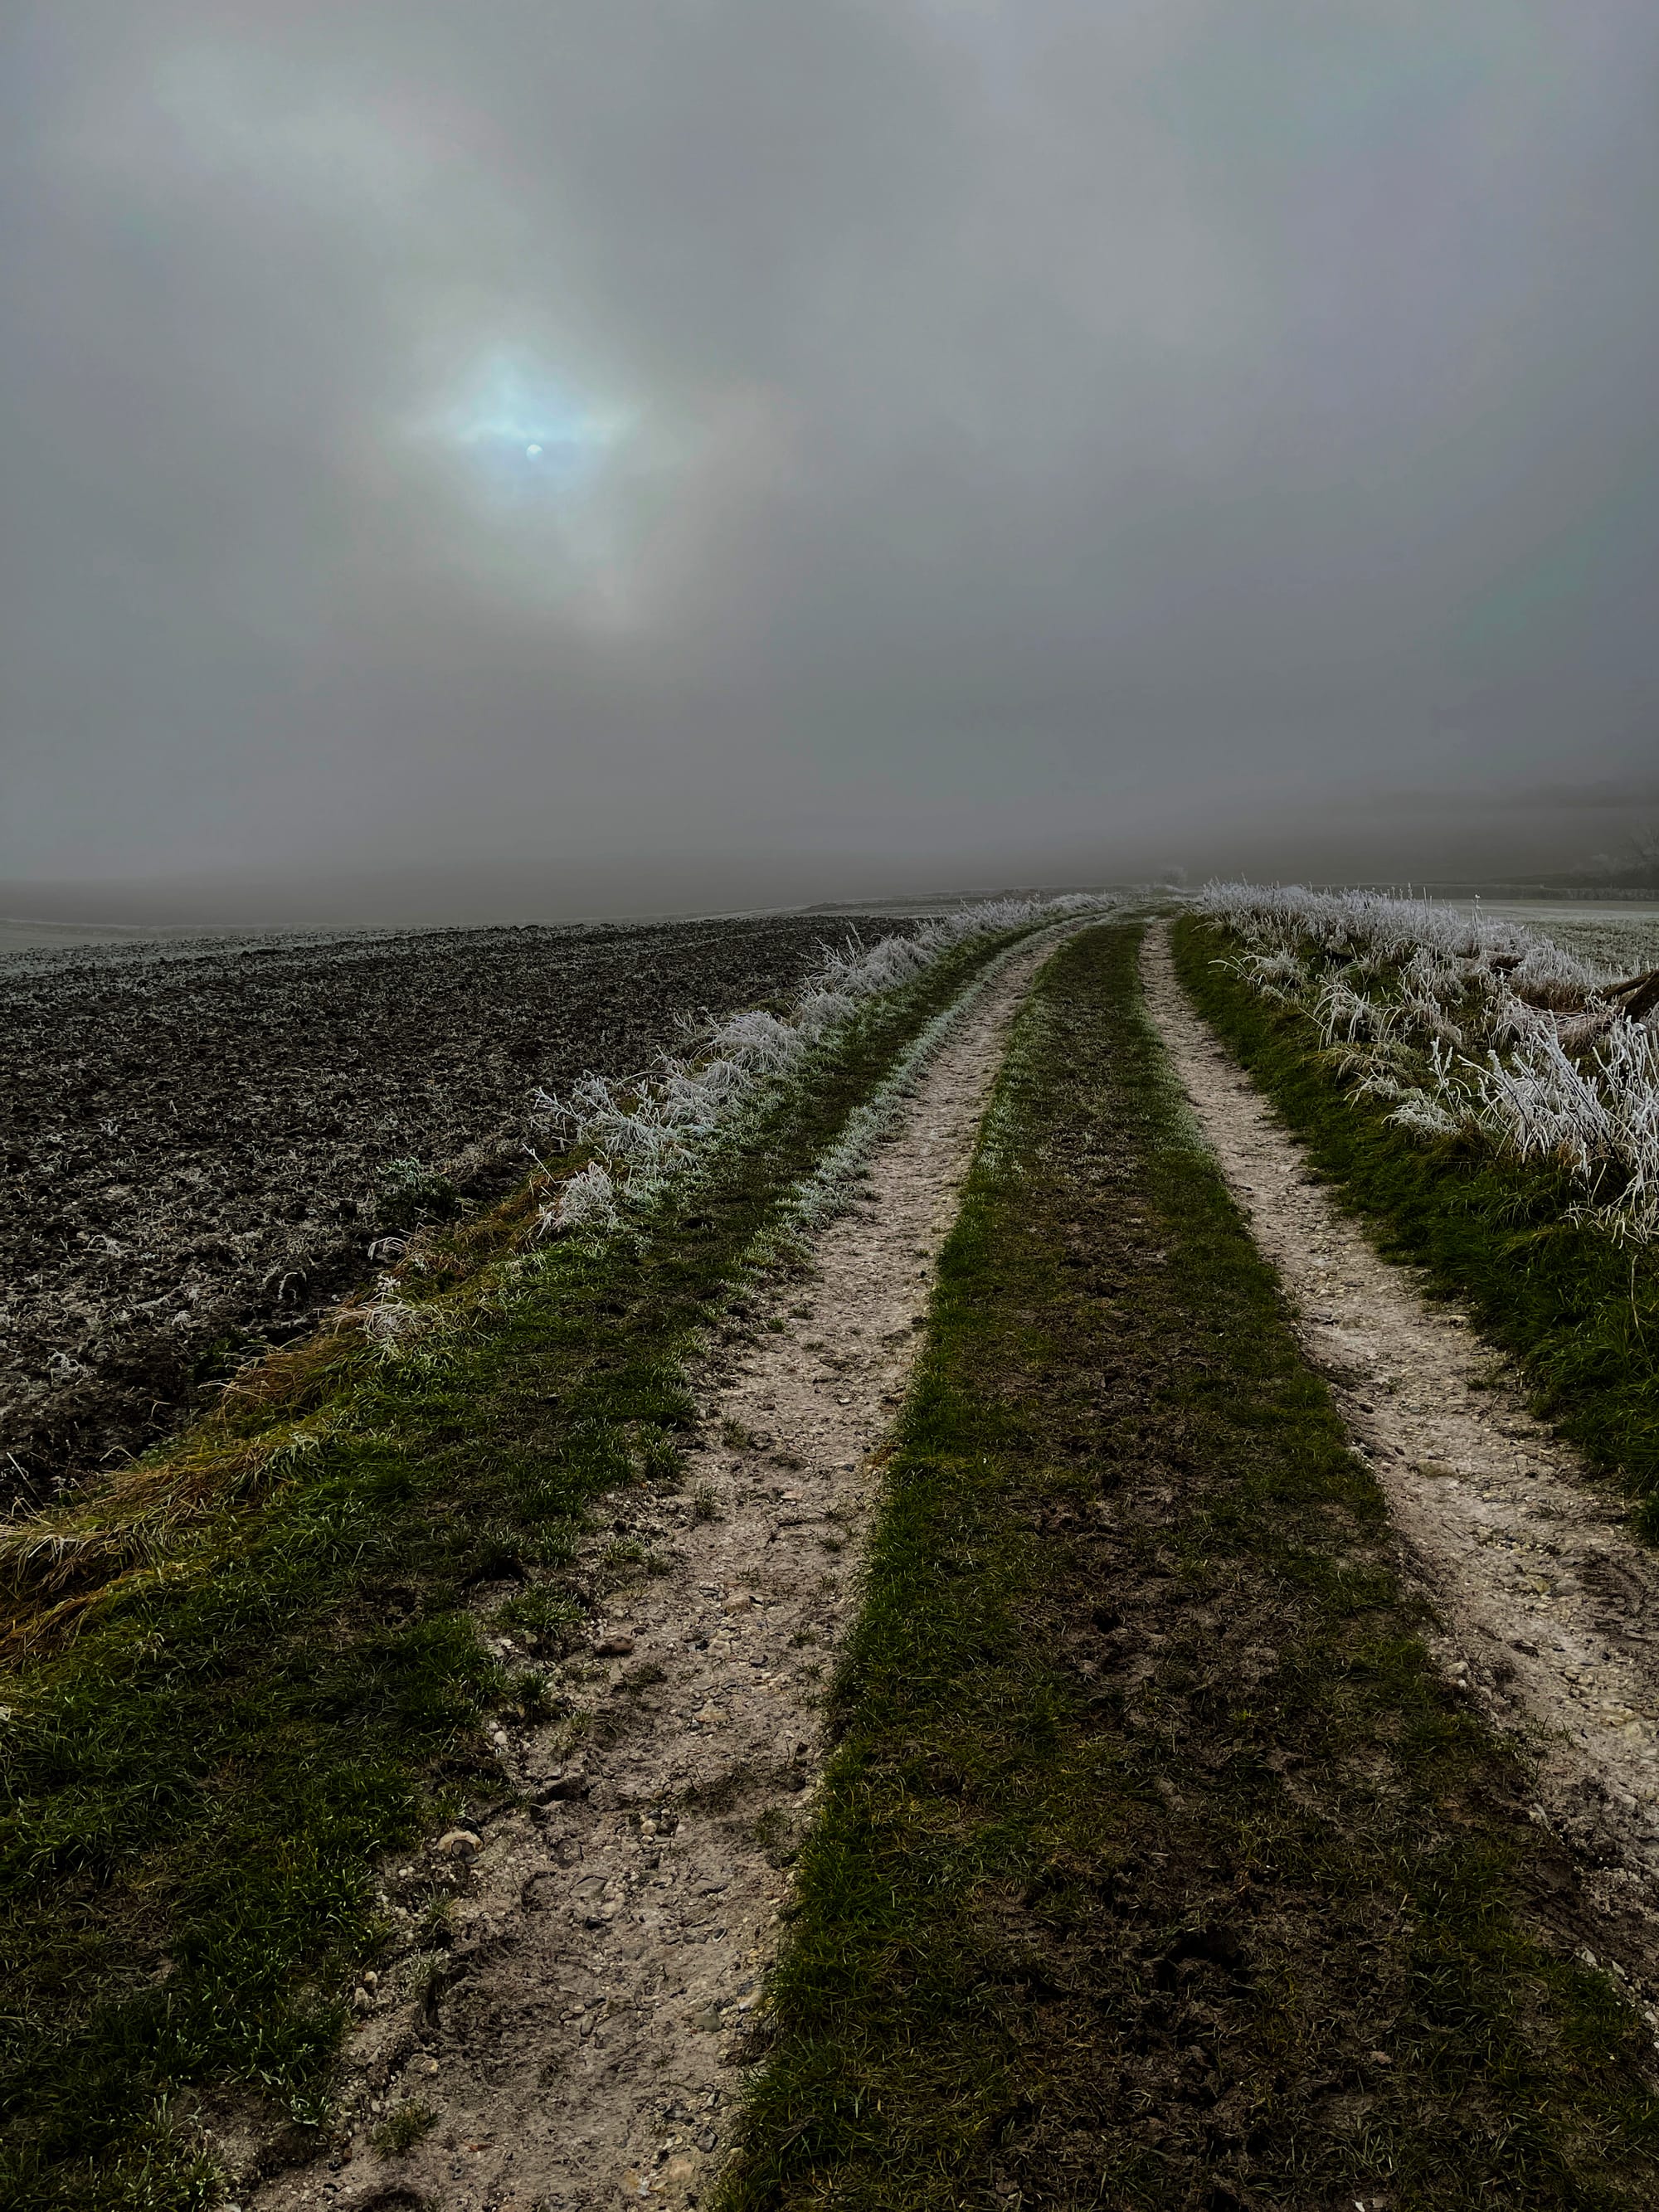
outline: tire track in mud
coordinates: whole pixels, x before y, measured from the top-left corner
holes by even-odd
[[[583,1755],[562,1759],[555,1727],[497,1740],[508,1777],[533,1806],[483,1824],[476,1842],[441,1838],[427,1856],[454,1871],[453,1947],[436,1968],[416,1946],[362,1991],[337,2097],[352,2134],[330,2157],[241,2188],[240,2203],[263,2212],[443,2206],[446,2212],[580,2212],[629,2203],[695,2206],[725,2158],[750,2022],[788,1885],[778,1845],[805,1815],[820,1763],[820,1700],[856,1601],[856,1576],[887,1438],[911,1367],[933,1279],[1013,1017],[1036,971],[1069,930],[1056,930],[1018,947],[961,1016],[846,1210],[820,1236],[807,1278],[791,1280],[749,1343],[705,1374],[699,1433],[674,1500],[673,1572],[620,1595],[562,1686],[592,1714]],[[403,2102],[435,2116],[426,2136],[401,2154],[376,2155],[369,2133]],[[387,1884],[387,1911],[408,1923],[394,1877]],[[252,2144],[234,2163],[258,2170]]]
[[[1381,1257],[1328,1188],[1310,1176],[1304,1153],[1263,1096],[1192,1007],[1176,976],[1166,924],[1148,931],[1141,967],[1148,1005],[1198,1121],[1263,1252],[1279,1273],[1310,1361],[1325,1375],[1355,1445],[1380,1482],[1410,1571],[1437,1612],[1442,1628],[1428,1638],[1450,1677],[1498,1726],[1526,1741],[1541,1799],[1533,1816],[1561,1834],[1586,1866],[1586,1893],[1606,1920],[1610,1948],[1659,1995],[1659,1916],[1653,1887],[1659,1871],[1659,1558],[1631,1537],[1616,1505],[1574,1453],[1529,1413],[1516,1378],[1456,1309],[1426,1299],[1405,1267]]]

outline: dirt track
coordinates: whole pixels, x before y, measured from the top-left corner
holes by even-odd
[[[1560,1832],[1592,1871],[1589,1888],[1620,1952],[1659,1967],[1659,1914],[1653,1903],[1659,1844],[1659,1559],[1629,1536],[1618,1510],[1572,1453],[1528,1413],[1522,1391],[1461,1314],[1420,1294],[1406,1269],[1382,1259],[1306,1163],[1265,1099],[1194,1012],[1176,981],[1165,928],[1149,933],[1142,965],[1149,1005],[1199,1121],[1263,1251],[1280,1273],[1310,1359],[1327,1375],[1355,1443],[1381,1482],[1408,1563],[1445,1626],[1438,1653],[1449,1674],[1501,1726],[1526,1738],[1537,1760],[1540,1819]]]
[[[708,1376],[701,1437],[671,1520],[632,1532],[672,1553],[675,1571],[616,1606],[562,1685],[593,1717],[582,1759],[562,1764],[555,1730],[530,1731],[501,1751],[514,1784],[540,1800],[532,1817],[506,1814],[485,1830],[477,1859],[458,1849],[457,1940],[431,1995],[424,1961],[411,1946],[373,1994],[349,2051],[342,2094],[356,2130],[348,2162],[282,2175],[256,2194],[260,2212],[430,2203],[457,2212],[536,2204],[574,2212],[633,2201],[691,2206],[723,2158],[743,2043],[786,1887],[778,1850],[806,1809],[819,1756],[817,1705],[849,1613],[880,1449],[908,1371],[931,1279],[1015,1008],[1054,939],[1020,947],[966,1012],[874,1162],[861,1196],[819,1239],[811,1273],[727,1369]],[[435,2113],[430,2136],[404,2155],[382,2160],[367,2148],[375,2117],[405,2100]]]
[[[226,1346],[225,1359],[309,1331],[335,1297],[373,1273],[367,1248],[424,1201],[386,1173],[400,1158],[451,1170],[460,1195],[506,1188],[521,1170],[528,1100],[537,1084],[565,1085],[593,1066],[622,1073],[679,1043],[675,1017],[730,1012],[788,991],[824,944],[908,926],[836,915],[591,928],[503,928],[92,949],[0,961],[0,1153],[9,1198],[0,1212],[0,1505],[142,1446],[172,1427],[210,1371],[210,1347]]]

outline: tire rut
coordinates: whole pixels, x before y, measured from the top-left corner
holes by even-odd
[[[1328,1379],[1354,1445],[1380,1483],[1412,1577],[1425,1591],[1441,1624],[1430,1640],[1451,1679],[1502,1729],[1524,1740],[1539,1788],[1534,1818],[1562,1835],[1585,1866],[1587,1891],[1606,1923],[1609,1948],[1653,1997],[1659,1993],[1659,1916],[1652,1903],[1659,1838],[1659,1559],[1632,1537],[1616,1505],[1574,1452],[1529,1413],[1517,1379],[1455,1307],[1429,1301],[1406,1267],[1383,1259],[1308,1164],[1268,1103],[1189,1004],[1176,975],[1166,925],[1148,932],[1142,970],[1148,1006],[1194,1113],[1262,1251],[1279,1273],[1310,1359]]]
[[[449,1838],[454,1894],[453,1948],[436,1961],[415,1948],[356,2000],[359,2012],[336,2095],[345,2121],[334,2154],[244,2188],[243,2202],[268,2212],[444,2205],[445,2212],[580,2212],[629,2203],[695,2206],[722,2160],[787,1884],[787,1840],[807,1815],[821,1760],[820,1709],[834,1656],[855,1607],[858,1568],[888,1436],[912,1364],[936,1265],[1015,1011],[1063,930],[1018,946],[964,1012],[871,1164],[860,1195],[820,1236],[807,1279],[793,1280],[739,1355],[706,1371],[698,1434],[675,1508],[672,1571],[619,1596],[562,1683],[591,1716],[582,1756],[565,1756],[561,1729],[528,1729],[497,1743],[514,1790],[534,1801],[529,1814],[506,1808],[469,1843]],[[368,2135],[403,2102],[433,2114],[426,2137],[399,2154],[376,2155]],[[390,1876],[387,1911],[409,1923]]]

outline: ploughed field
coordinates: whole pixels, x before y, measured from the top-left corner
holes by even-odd
[[[592,1068],[623,1074],[684,1040],[680,1019],[728,1013],[783,994],[860,920],[838,915],[629,926],[447,930],[162,948],[98,948],[0,962],[0,1500],[40,1493],[150,1442],[252,1352],[313,1329],[342,1293],[374,1272],[371,1247],[419,1218],[499,1194],[522,1171],[536,1088],[559,1090]]]

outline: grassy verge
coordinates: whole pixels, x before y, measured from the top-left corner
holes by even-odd
[[[73,1554],[46,1607],[21,1593],[33,1657],[0,1685],[0,2202],[32,2207],[193,2207],[222,2193],[190,2120],[201,2099],[257,2095],[313,2124],[345,2014],[344,1981],[387,1932],[373,1862],[440,1820],[477,1812],[505,1789],[482,1725],[490,1712],[544,1713],[548,1692],[534,1670],[510,1678],[477,1632],[477,1592],[497,1584],[508,1617],[556,1637],[594,1595],[574,1561],[595,1551],[593,1501],[619,1487],[678,1479],[677,1434],[691,1414],[681,1362],[768,1237],[793,1222],[789,1195],[996,946],[963,948],[853,1020],[639,1236],[552,1246],[520,1273],[501,1264],[521,1226],[512,1206],[433,1246],[425,1294],[451,1319],[389,1358],[357,1336],[275,1361],[260,1385],[229,1401],[198,1454],[188,1438],[155,1468],[157,1507]],[[639,1573],[637,1547],[621,1545],[601,1574]],[[198,1458],[210,1510],[191,1490]]]
[[[951,1242],[868,1567],[866,1604],[835,1693],[841,1741],[800,1858],[793,1923],[773,1991],[772,2029],[722,2212],[809,2206],[923,2212],[973,2206],[1287,2208],[1650,2205],[1659,2128],[1650,2041],[1607,1976],[1577,1961],[1582,1910],[1571,1861],[1527,1819],[1525,1777],[1436,1676],[1389,1566],[1383,1504],[1291,1337],[1276,1285],[1188,1124],[1138,998],[1134,929],[1093,930],[1053,960],[1021,1022]]]
[[[1217,962],[1229,949],[1221,933],[1188,916],[1176,926],[1177,971],[1200,1011],[1264,1088],[1347,1201],[1370,1222],[1383,1251],[1425,1267],[1434,1288],[1466,1304],[1486,1334],[1516,1357],[1535,1394],[1537,1407],[1601,1470],[1617,1475],[1638,1499],[1635,1519],[1646,1535],[1659,1535],[1659,1268],[1652,1254],[1640,1255],[1561,1218],[1574,1194],[1538,1168],[1514,1168],[1458,1139],[1428,1143],[1387,1123],[1385,1107],[1358,1097],[1319,1049],[1316,1031],[1303,1014],[1267,1003]]]

